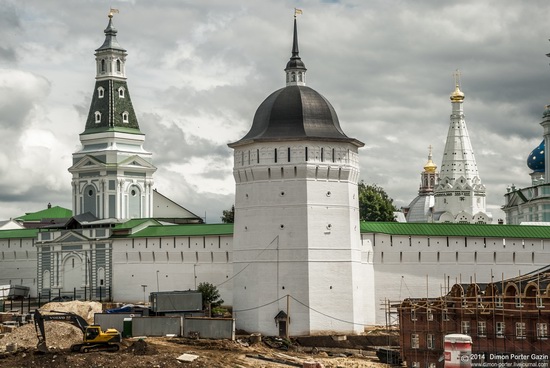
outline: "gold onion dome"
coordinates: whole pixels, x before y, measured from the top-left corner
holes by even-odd
[[[428,161],[424,166],[425,173],[426,172],[428,172],[435,173],[437,169],[437,165],[432,161],[431,156]]]
[[[450,96],[450,100],[453,102],[461,102],[463,101],[465,96],[463,92],[460,89],[458,84],[457,84],[454,91],[452,92]]]
[[[430,144],[429,149],[428,161],[424,166],[425,173],[426,172],[431,173],[435,173],[437,169],[437,165],[432,161],[432,147]]]

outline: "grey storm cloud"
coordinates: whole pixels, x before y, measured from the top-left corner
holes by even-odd
[[[299,1],[299,5],[286,1],[213,0],[197,2],[161,0],[154,4],[134,1],[78,1],[79,6],[69,7],[59,0],[22,2],[8,0],[0,16],[0,64],[11,67],[6,80],[17,87],[14,77],[24,75],[29,83],[7,93],[8,101],[0,101],[0,142],[17,146],[25,170],[40,162],[32,180],[45,176],[49,186],[39,195],[38,185],[29,185],[21,173],[3,181],[5,203],[43,206],[50,189],[58,201],[65,191],[64,206],[70,206],[70,179],[66,171],[87,117],[95,74],[94,50],[102,44],[109,6],[121,10],[114,18],[120,44],[128,50],[126,69],[132,99],[142,130],[146,135],[145,145],[159,169],[154,177],[159,191],[200,215],[207,211],[209,219],[218,221],[222,210],[232,206],[232,151],[226,145],[247,133],[258,105],[272,92],[284,86],[284,68],[291,54],[293,7],[304,9],[298,20],[300,55],[308,69],[306,82],[334,105],[345,133],[366,143],[360,151],[361,180],[382,185],[399,206],[405,206],[416,196],[429,145],[433,145],[434,161],[440,166],[451,110],[449,95],[454,88],[453,71],[461,70],[461,87],[465,94],[464,111],[482,181],[487,185],[488,204],[498,211],[507,185],[527,186],[531,181],[524,159],[542,138],[541,115],[549,99],[550,66],[547,21],[550,5],[546,0],[521,1],[499,0],[450,2],[425,0],[411,2],[379,0]],[[35,146],[45,145],[43,135],[49,134],[53,153],[47,157]],[[17,168],[0,162],[0,172],[4,175]],[[0,211],[2,218],[15,215]]]

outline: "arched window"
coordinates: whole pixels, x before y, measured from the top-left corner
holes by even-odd
[[[119,95],[120,98],[124,98],[125,96],[125,91],[123,87],[121,87],[118,89]]]
[[[105,72],[106,70],[106,66],[105,61],[103,58],[101,61],[101,72]]]
[[[296,76],[294,72],[292,72],[291,75],[291,81],[294,82],[296,81]]]
[[[101,113],[98,111],[97,111],[94,113],[95,117],[95,123],[100,123],[101,121]]]
[[[141,190],[137,185],[132,185],[129,189],[128,203],[129,209],[129,218],[138,218],[142,217],[141,208]]]
[[[50,272],[49,270],[45,270],[43,273],[42,282],[42,288],[45,289],[50,289],[51,284],[50,283]]]
[[[126,111],[122,113],[122,122],[125,123],[129,123],[128,117],[129,117],[128,111],[127,113]]]
[[[91,213],[95,216],[97,216],[97,192],[96,188],[92,185],[89,185],[84,188],[82,195],[83,197],[83,206],[82,213],[86,212],[90,212]]]
[[[303,81],[302,77],[302,73],[299,73],[298,76],[298,81],[301,82]]]
[[[117,72],[121,72],[121,63],[119,59],[117,59],[116,62],[116,68]]]
[[[103,98],[104,96],[104,88],[102,87],[98,87],[97,92],[98,90],[98,98]]]

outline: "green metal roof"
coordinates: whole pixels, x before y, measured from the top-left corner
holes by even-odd
[[[16,220],[27,221],[39,221],[43,219],[51,219],[68,218],[72,217],[72,211],[63,207],[55,206],[54,207],[48,208],[37,212],[31,213],[27,213],[24,215],[16,218]]]
[[[137,238],[150,237],[184,236],[200,236],[223,235],[233,235],[233,224],[185,224],[183,225],[168,225],[150,226],[134,234],[122,236],[125,237]]]
[[[449,223],[409,223],[387,222],[361,222],[360,227],[361,233],[379,233],[391,235],[406,235],[429,236],[458,236],[481,237],[512,238],[550,238],[550,226],[514,225],[463,224]]]
[[[37,237],[38,229],[12,229],[10,230],[0,230],[0,239],[22,238],[35,238]]]
[[[142,224],[150,221],[156,225],[161,225],[154,219],[145,218],[141,218],[139,219],[132,219],[127,221],[123,223],[117,224],[114,226],[114,230],[122,230],[131,229]]]

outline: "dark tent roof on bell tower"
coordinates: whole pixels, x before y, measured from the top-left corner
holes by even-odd
[[[364,144],[356,139],[346,136],[341,127],[336,113],[333,107],[327,99],[311,88],[305,85],[305,65],[299,56],[296,17],[294,23],[294,33],[292,55],[285,69],[287,80],[286,86],[274,92],[262,102],[255,114],[250,131],[239,141],[228,144],[233,148],[255,142],[308,140],[342,142],[349,142],[361,148]]]

